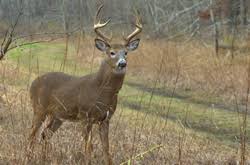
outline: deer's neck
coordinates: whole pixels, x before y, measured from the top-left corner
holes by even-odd
[[[123,79],[124,81],[125,74],[116,74],[112,72],[112,68],[108,63],[106,60],[104,60],[101,65],[98,72],[97,71],[96,78],[97,84],[99,88],[104,90],[106,89],[114,92],[118,92],[121,88],[123,84]]]

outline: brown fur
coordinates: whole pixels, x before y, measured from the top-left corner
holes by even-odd
[[[31,99],[34,112],[32,132],[30,136],[31,139],[30,148],[32,148],[35,139],[43,122],[46,120],[46,127],[54,132],[58,129],[64,120],[75,121],[81,121],[84,127],[84,131],[86,143],[85,147],[86,153],[86,159],[90,159],[91,147],[91,129],[93,124],[99,124],[100,130],[100,135],[103,147],[105,164],[111,164],[111,159],[108,152],[109,148],[108,139],[108,134],[109,120],[115,111],[116,109],[118,93],[122,86],[125,74],[114,74],[112,71],[112,67],[110,64],[109,59],[105,59],[102,63],[99,72],[81,77],[76,77],[59,72],[50,72],[35,79],[32,84],[30,90]],[[39,136],[44,135],[44,129]],[[87,160],[87,164],[90,164],[90,160]]]
[[[128,51],[132,51],[138,48],[140,39],[131,40],[142,31],[142,26],[139,17],[136,17],[136,28],[125,40],[125,44],[114,44],[110,45],[108,41],[109,39],[103,34],[99,30],[108,24],[109,21],[103,24],[95,20],[94,30],[101,39],[95,38],[95,46],[101,51],[106,53],[107,57],[103,62],[98,72],[94,74],[87,75],[82,77],[76,77],[57,72],[52,72],[39,77],[33,81],[30,90],[31,99],[34,112],[32,131],[30,137],[29,151],[32,151],[33,145],[37,134],[46,138],[45,130],[50,129],[53,133],[59,128],[64,120],[77,121],[81,121],[84,127],[83,131],[85,135],[86,164],[90,164],[92,147],[91,142],[91,130],[93,124],[99,124],[99,132],[104,154],[104,161],[106,165],[113,164],[109,152],[109,141],[108,137],[109,129],[109,121],[116,109],[118,92],[121,89],[126,71],[127,62],[126,61]],[[97,18],[103,6],[101,4],[96,14]]]

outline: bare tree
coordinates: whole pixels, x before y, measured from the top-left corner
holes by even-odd
[[[17,17],[14,24],[9,27],[6,31],[2,42],[1,44],[0,51],[0,60],[2,60],[6,54],[8,50],[9,51],[11,49],[10,47],[12,43],[15,30],[18,23],[23,13],[22,12],[23,8],[21,6],[21,9],[20,9]]]
[[[241,14],[240,12],[241,17],[241,21],[242,25],[246,25],[247,23],[247,9],[248,11],[246,0],[240,0],[240,4],[241,2],[240,6]]]

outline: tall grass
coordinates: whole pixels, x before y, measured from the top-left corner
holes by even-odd
[[[246,53],[237,51],[233,60],[221,52],[217,58],[213,53],[212,48],[203,47],[196,41],[186,43],[180,42],[171,42],[164,40],[142,40],[139,50],[129,54],[128,72],[125,83],[119,97],[119,104],[116,112],[111,121],[110,136],[111,153],[116,164],[124,163],[143,164],[221,164],[231,161],[239,161],[246,162],[249,157],[249,138],[250,127],[248,123],[248,93],[249,85],[247,81],[249,60]],[[4,90],[0,90],[0,95],[4,101],[0,109],[0,163],[14,163],[23,162],[27,140],[31,125],[32,110],[29,101],[28,88],[32,80],[39,74],[50,71],[62,71],[61,64],[64,63],[64,71],[70,74],[84,75],[95,71],[98,67],[103,55],[97,51],[93,51],[93,38],[87,37],[81,43],[81,48],[78,44],[79,40],[69,40],[67,58],[64,58],[65,45],[63,41],[48,43],[37,44],[16,49],[9,53],[7,60],[1,61],[0,70],[0,78]],[[73,123],[65,123],[49,142],[49,148],[44,148],[44,144],[37,144],[31,164],[78,164],[84,162],[80,125]],[[96,135],[94,135],[94,149],[93,160],[95,164],[100,164],[101,158],[100,145]]]

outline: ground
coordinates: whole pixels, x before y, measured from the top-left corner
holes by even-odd
[[[242,119],[247,105],[244,101],[246,85],[245,79],[247,74],[246,70],[248,63],[243,55],[233,61],[226,58],[217,59],[210,54],[211,50],[202,48],[191,49],[186,45],[182,45],[159,41],[157,46],[162,48],[156,51],[154,44],[149,41],[145,41],[137,52],[129,54],[129,66],[124,85],[119,95],[119,102],[117,110],[111,121],[110,143],[111,153],[115,164],[127,163],[131,164],[227,164],[239,161],[241,153],[240,146]],[[103,55],[93,50],[90,39],[84,41],[85,47],[80,50],[77,56],[73,41],[68,53],[65,57],[65,46],[63,41],[31,45],[16,49],[10,52],[5,60],[0,63],[0,79],[2,83],[0,87],[0,164],[19,164],[24,161],[26,152],[27,138],[30,132],[32,116],[33,115],[29,99],[28,89],[33,79],[37,76],[49,71],[62,71],[76,75],[84,75],[88,73],[95,72]],[[47,144],[37,144],[31,164],[78,164],[84,162],[83,141],[81,134],[81,126],[76,123],[65,123]],[[94,151],[92,156],[94,164],[101,164],[102,154],[97,129],[94,128]],[[249,138],[250,134],[250,127],[248,123],[245,128]],[[249,113],[245,119],[249,120]],[[245,143],[249,145],[249,139]],[[65,67],[63,64],[66,57]],[[245,154],[249,157],[249,152]]]

